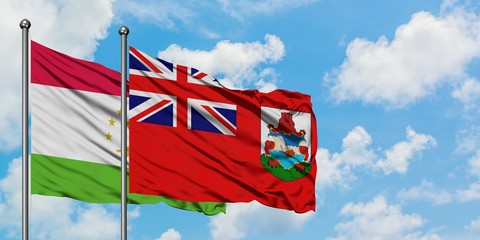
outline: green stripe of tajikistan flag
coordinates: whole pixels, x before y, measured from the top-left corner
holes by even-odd
[[[121,178],[120,163],[120,74],[99,64],[73,58],[31,41],[31,64],[32,70],[31,79],[31,134],[32,138],[31,161],[31,188],[32,194],[67,197],[87,202],[98,203],[120,203]],[[209,202],[195,203],[176,200],[165,197],[134,194],[128,194],[129,203],[139,204],[164,202],[174,207],[187,210],[203,212],[208,215],[212,215],[226,211],[226,204]]]

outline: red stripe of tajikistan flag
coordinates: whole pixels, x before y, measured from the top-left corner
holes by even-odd
[[[31,186],[32,194],[67,197],[87,202],[98,203],[119,203],[121,178],[120,165],[120,74],[99,64],[77,59],[55,51],[32,41],[31,67],[32,65],[31,84],[32,123],[31,128],[32,143],[31,156]],[[209,215],[225,212],[225,203],[194,203],[175,200],[170,198],[137,194],[129,194],[129,202],[139,204],[164,202],[174,207],[194,211],[199,211]]]

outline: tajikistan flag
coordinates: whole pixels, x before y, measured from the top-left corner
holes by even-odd
[[[32,51],[31,58],[31,134],[32,138],[31,159],[31,188],[32,194],[66,197],[93,203],[119,203],[121,194],[120,147],[120,108],[121,104],[120,95],[120,74],[99,64],[76,59],[48,48],[32,41],[31,46]],[[183,209],[203,212],[208,215],[225,212],[225,203],[190,203],[162,197],[135,194],[129,194],[128,201],[136,204],[165,202],[171,206]]]

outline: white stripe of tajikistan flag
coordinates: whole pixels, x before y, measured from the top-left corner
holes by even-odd
[[[68,197],[88,202],[99,203],[120,203],[120,74],[101,65],[73,58],[45,47],[32,41],[31,45],[32,52],[31,119],[31,129],[32,143],[31,154],[32,194]],[[135,194],[129,194],[129,203],[152,203],[165,202],[171,206],[183,209],[203,212],[208,215],[225,212],[225,203],[194,203],[180,201],[164,197]]]
[[[80,160],[87,162],[120,166],[120,120],[115,109],[119,110],[120,97],[119,96],[90,92],[37,84],[32,84],[31,90],[32,108],[32,153],[42,155],[55,156],[60,158]]]

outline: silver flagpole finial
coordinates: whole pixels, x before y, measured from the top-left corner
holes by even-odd
[[[21,20],[21,21],[19,25],[21,29],[27,28],[28,30],[31,26],[31,24],[29,20],[28,19],[25,19]]]
[[[124,26],[120,27],[119,31],[118,31],[120,35],[128,35],[129,33],[129,29],[127,28],[129,27]]]

